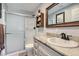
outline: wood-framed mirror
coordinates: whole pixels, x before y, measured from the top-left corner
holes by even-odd
[[[52,4],[48,7],[46,9],[46,27],[48,28],[61,27],[68,27],[79,26],[79,3],[54,3]]]

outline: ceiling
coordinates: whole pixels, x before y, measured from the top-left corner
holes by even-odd
[[[5,4],[7,5],[7,11],[8,11],[12,12],[10,11],[15,12],[25,14],[30,14],[31,15],[35,14],[35,12],[41,4],[42,3],[9,3]]]

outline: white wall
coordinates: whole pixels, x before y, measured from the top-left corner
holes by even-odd
[[[35,34],[35,30],[32,28],[35,27],[36,23],[34,22],[36,22],[35,18],[31,17],[26,17],[25,20],[25,38],[26,38],[25,42],[26,44],[30,44],[33,43],[33,38]]]
[[[48,6],[52,4],[53,3],[45,3],[40,7],[39,8],[44,14],[44,31],[47,32],[56,33],[61,34],[59,33],[64,32],[70,35],[79,36],[79,26],[75,27],[68,27],[56,28],[46,28],[45,21],[46,23],[46,18],[45,14],[46,14],[45,10]]]

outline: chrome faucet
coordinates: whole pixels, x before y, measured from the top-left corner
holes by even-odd
[[[70,40],[68,35],[64,34],[66,33],[61,33],[61,39],[68,40]]]

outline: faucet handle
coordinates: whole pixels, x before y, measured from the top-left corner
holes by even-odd
[[[66,36],[72,37],[72,35],[68,35]]]
[[[72,35],[67,35],[69,39],[72,39]]]

